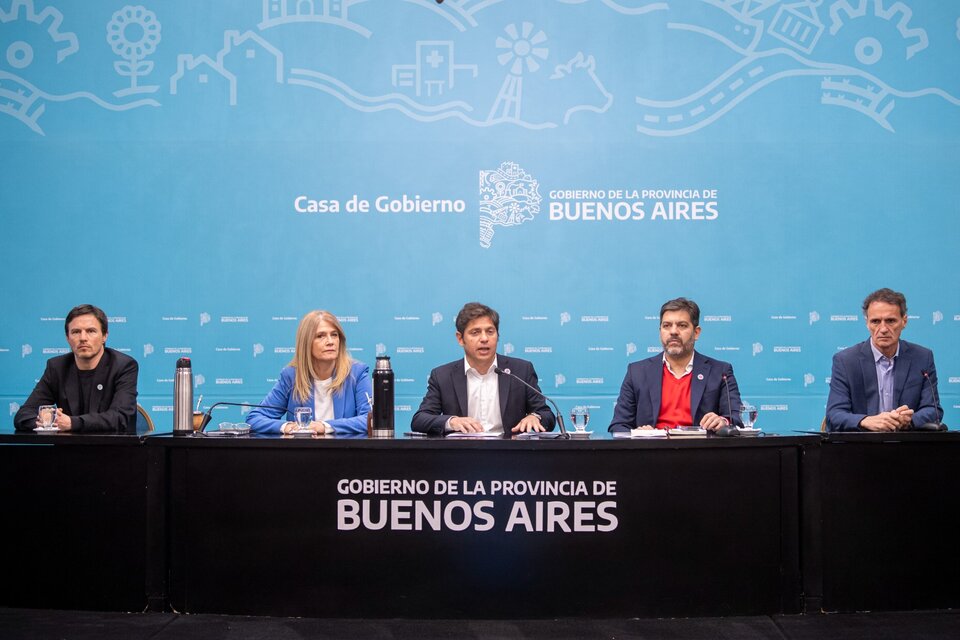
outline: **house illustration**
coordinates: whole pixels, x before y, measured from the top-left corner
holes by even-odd
[[[236,105],[236,91],[237,81],[236,76],[226,70],[217,62],[205,55],[179,54],[177,60],[177,71],[170,79],[170,94],[175,95],[192,92],[203,92],[216,91],[224,93],[227,97],[230,106]]]
[[[229,105],[234,107],[237,103],[238,77],[242,76],[247,78],[256,77],[267,78],[280,84],[284,83],[283,54],[261,37],[252,31],[241,32],[234,30],[229,30],[224,33],[224,45],[217,53],[215,60],[206,55],[180,54],[177,59],[177,70],[170,80],[170,94],[175,95],[183,92],[183,84],[187,83],[196,88],[202,90],[210,86],[221,85],[225,87]]]

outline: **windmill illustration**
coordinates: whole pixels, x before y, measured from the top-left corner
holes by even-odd
[[[546,42],[547,38],[543,31],[539,29],[534,35],[534,25],[529,22],[523,22],[519,30],[516,24],[510,24],[504,29],[507,37],[499,36],[496,41],[496,47],[503,50],[497,57],[498,63],[508,68],[508,72],[501,86],[495,102],[488,117],[488,121],[501,120],[519,120],[521,111],[523,80],[524,72],[536,72],[541,66],[540,62],[547,58],[548,48],[539,46]]]

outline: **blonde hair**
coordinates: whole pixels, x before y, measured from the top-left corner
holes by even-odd
[[[294,358],[288,363],[295,368],[295,382],[293,395],[296,400],[301,401],[308,399],[313,389],[314,381],[319,379],[312,356],[312,345],[320,322],[327,322],[335,328],[339,335],[339,351],[333,374],[331,392],[335,393],[340,391],[351,372],[352,359],[347,349],[346,336],[340,323],[334,315],[324,310],[313,310],[304,315],[297,329]]]

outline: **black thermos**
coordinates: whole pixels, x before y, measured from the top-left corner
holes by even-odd
[[[390,358],[386,356],[378,356],[373,375],[373,412],[372,437],[385,437],[390,438],[394,437],[394,374],[391,367]]]

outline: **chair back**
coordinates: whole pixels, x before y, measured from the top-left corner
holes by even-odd
[[[136,425],[137,433],[150,432],[154,431],[154,424],[149,414],[145,409],[145,408],[138,403],[137,406]]]

